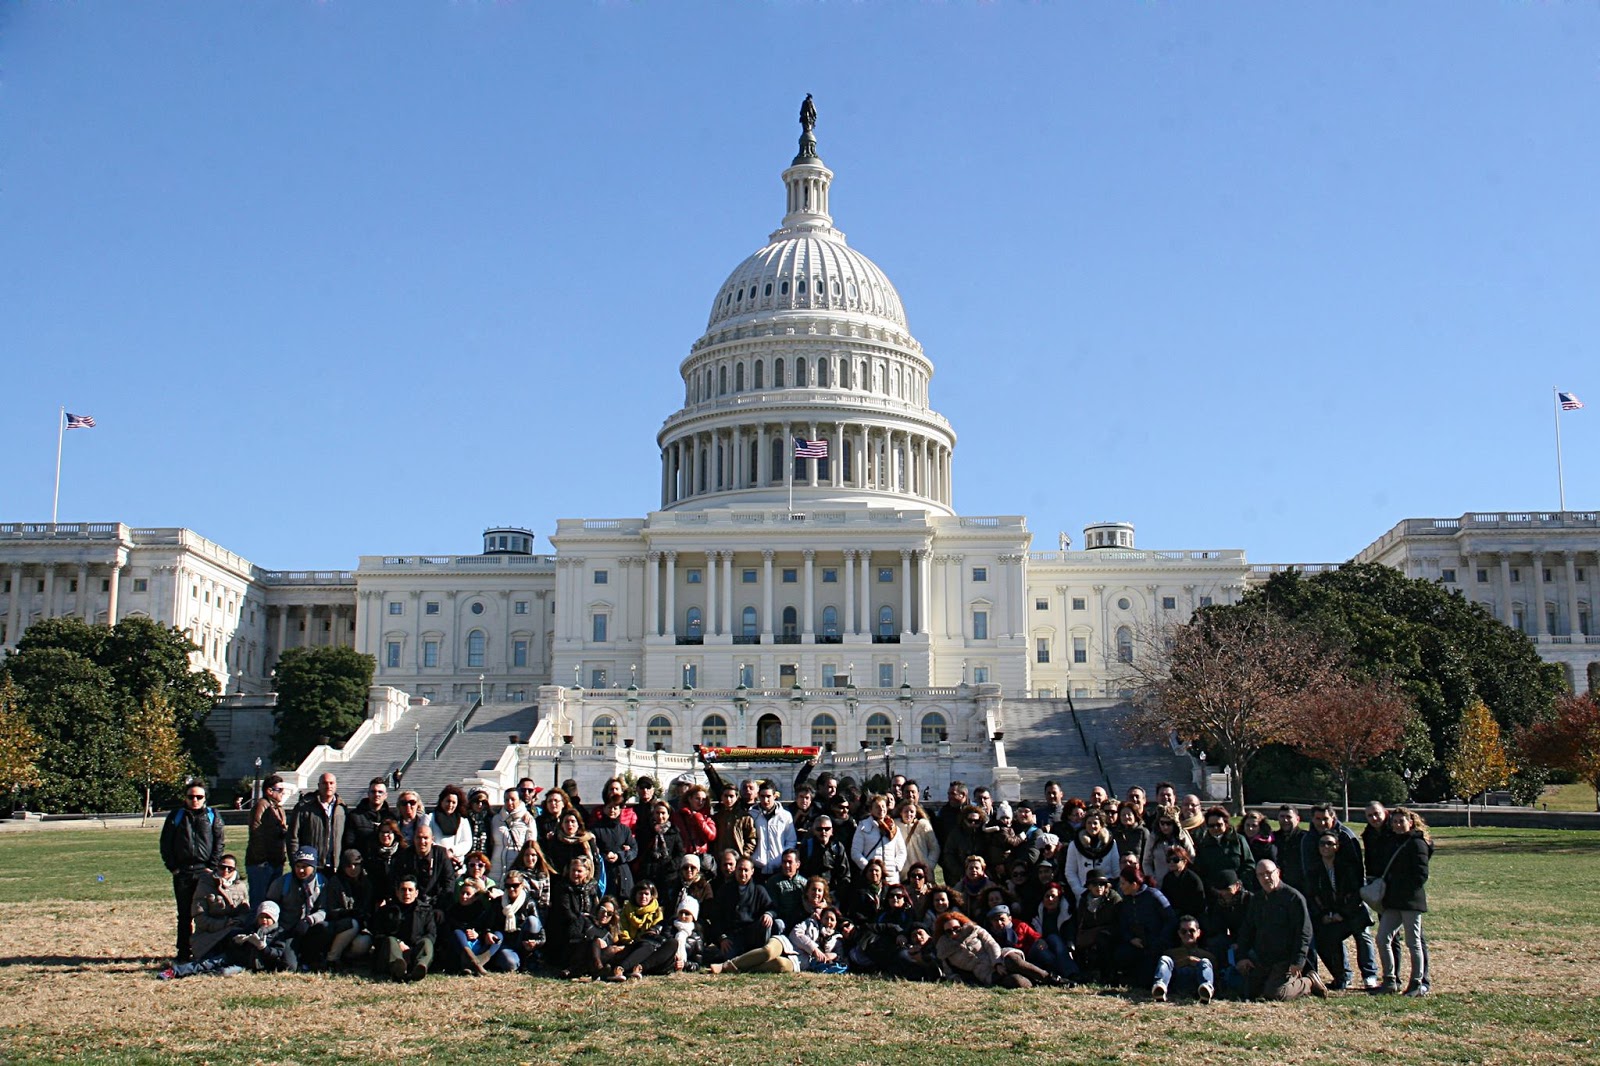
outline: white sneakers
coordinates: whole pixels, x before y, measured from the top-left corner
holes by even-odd
[[[1209,984],[1201,984],[1198,990],[1198,999],[1201,1004],[1207,1004],[1212,1001],[1214,994],[1213,986]]]
[[[1165,1002],[1167,998],[1167,986],[1158,982],[1151,987],[1151,997],[1154,1002]]]

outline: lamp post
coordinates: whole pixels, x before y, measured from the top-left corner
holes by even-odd
[[[581,668],[581,664],[574,664],[574,688],[578,688],[581,687],[580,680]]]
[[[254,758],[255,777],[252,790],[252,802],[259,800],[261,795],[260,784],[262,761],[262,757],[258,756]]]
[[[420,723],[414,723],[413,729],[414,731],[414,761],[420,760]]]
[[[479,687],[480,689],[479,700],[480,706],[484,701],[484,684],[486,675],[480,673],[478,676]]]

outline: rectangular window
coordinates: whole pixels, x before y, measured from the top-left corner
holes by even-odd
[[[1050,663],[1050,650],[1048,638],[1036,638],[1036,661],[1039,663]]]
[[[593,575],[593,583],[599,585],[608,584],[609,575],[608,570],[602,569],[596,569]]]
[[[1591,627],[1589,611],[1579,611],[1579,630],[1582,635],[1589,636]]]
[[[1162,596],[1162,608],[1165,610],[1172,610],[1176,609],[1176,598],[1171,596]]]
[[[397,641],[392,641],[387,643],[386,650],[386,664],[388,668],[397,668],[400,666],[401,654],[401,644]]]
[[[822,688],[833,688],[837,686],[837,669],[835,664],[829,663],[821,664]]]
[[[514,614],[519,615],[526,615],[530,613],[530,605],[529,601],[515,601],[514,606]]]
[[[1581,582],[1586,580],[1585,576],[1585,572],[1583,568],[1580,567],[1575,570],[1575,577],[1577,581]]]
[[[208,589],[203,596],[203,602],[206,604],[210,604],[211,600],[211,594]],[[75,580],[71,582],[71,591],[76,591],[76,582]]]
[[[784,568],[781,572],[781,581],[784,583],[797,583],[798,577],[798,571],[794,568]]]
[[[974,675],[973,679],[975,684],[985,684],[989,682],[990,676],[990,669],[986,666],[976,666],[974,669]]]
[[[1552,571],[1548,568],[1543,568],[1542,577],[1543,582],[1548,583],[1552,582]]]
[[[439,654],[439,642],[432,640],[424,641],[423,650],[423,666],[426,668],[435,668],[438,666]]]
[[[973,628],[973,638],[977,640],[988,640],[988,611],[974,611],[972,616]]]
[[[686,571],[686,583],[691,585],[702,583],[702,571],[697,568],[693,568]]]
[[[1073,698],[1087,698],[1089,693],[1087,687],[1075,687],[1072,691]]]
[[[741,577],[742,583],[749,584],[754,584],[758,582],[757,570],[752,568],[748,569],[743,569]]]
[[[607,673],[604,667],[596,667],[591,670],[590,681],[590,687],[594,689],[606,688],[607,678]]]
[[[43,579],[38,579],[37,584],[36,591],[39,593],[43,593],[45,588],[45,583]]]
[[[518,640],[513,643],[513,660],[512,665],[519,668],[528,666],[528,646],[529,642],[526,640]]]
[[[1086,638],[1082,637],[1073,637],[1073,662],[1077,664],[1083,664],[1087,662],[1087,657]]]
[[[197,585],[191,587],[191,598],[195,599],[199,599],[199,589]]]
[[[603,614],[596,614],[592,616],[592,640],[597,643],[604,643],[607,638],[607,615]]]
[[[1510,581],[1514,583],[1520,583],[1520,568],[1514,567],[1510,569]]]
[[[878,688],[893,688],[895,683],[894,680],[894,665],[891,663],[878,663]]]
[[[1486,568],[1478,568],[1476,571],[1476,579],[1478,583],[1488,583],[1488,572]]]
[[[739,682],[747,688],[753,687],[755,683],[755,667],[751,664],[741,664],[739,668]]]
[[[1086,610],[1086,598],[1073,597],[1071,601],[1071,609],[1075,611]]]
[[[1048,599],[1036,599],[1035,604],[1035,609],[1038,611],[1048,611],[1049,607]]]
[[[1204,595],[1199,598],[1199,605],[1202,607],[1208,607],[1213,605],[1213,597],[1209,595]]]
[[[75,578],[69,580],[69,592],[76,593],[78,590],[78,582]],[[208,598],[209,600],[209,593]]]
[[[12,584],[10,579],[6,579],[3,584],[3,591],[7,594],[11,593],[12,589]]]
[[[798,679],[798,669],[796,664],[787,663],[779,665],[779,679],[780,687],[785,689],[792,688]]]
[[[974,567],[972,570],[972,582],[987,582],[987,567]]]
[[[1558,613],[1557,609],[1553,606],[1547,606],[1546,617],[1546,633],[1554,635],[1557,631]]]
[[[110,588],[110,579],[102,579],[101,586],[101,592],[109,592]]]
[[[822,575],[821,579],[823,583],[837,583],[838,579],[838,572],[836,568],[822,568]]]
[[[1456,574],[1456,570],[1452,568],[1443,568],[1441,571],[1441,581],[1445,583],[1455,583],[1457,579]]]
[[[425,615],[438,615],[440,612],[440,603],[436,601],[430,601],[425,604]]]
[[[1526,632],[1525,620],[1523,611],[1519,609],[1513,611],[1513,622],[1514,628],[1520,632]]]
[[[144,578],[135,578],[133,581],[133,592],[148,592],[148,579]]]
[[[892,567],[879,567],[877,574],[878,583],[892,583],[894,579],[894,572]]]

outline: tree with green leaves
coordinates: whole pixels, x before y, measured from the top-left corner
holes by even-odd
[[[341,744],[360,726],[365,717],[366,699],[377,666],[374,657],[337,646],[308,649],[292,648],[282,654],[276,668],[277,704],[274,713],[276,722],[275,759],[280,766],[297,766],[318,743]]]
[[[1329,648],[1339,649],[1351,667],[1367,677],[1391,683],[1416,711],[1432,742],[1434,764],[1408,783],[1418,799],[1440,799],[1450,794],[1451,782],[1444,765],[1456,749],[1462,712],[1475,698],[1489,705],[1502,728],[1513,734],[1545,716],[1565,689],[1560,667],[1541,660],[1528,636],[1498,621],[1482,606],[1433,581],[1406,578],[1399,570],[1378,564],[1354,564],[1308,577],[1296,571],[1281,572],[1248,593],[1234,609],[1268,614],[1309,630]],[[1509,783],[1520,797],[1536,785],[1526,772]]]
[[[18,705],[18,689],[8,676],[0,676],[0,797],[16,796],[24,789],[37,785],[40,779],[38,765],[43,749],[41,742]]]
[[[124,721],[124,770],[128,778],[143,788],[142,825],[150,813],[152,787],[157,784],[175,784],[181,782],[190,771],[190,764],[183,751],[173,712],[164,693],[157,689],[128,713]]]
[[[1581,695],[1570,695],[1560,700],[1552,717],[1535,724],[1516,739],[1516,748],[1527,758],[1551,768],[1570,772],[1596,790],[1596,809],[1600,811],[1600,700],[1592,693]]]
[[[79,653],[62,647],[34,647],[19,650],[7,657],[0,671],[15,686],[17,705],[41,744],[37,783],[23,790],[22,797],[30,808],[47,812],[132,811],[139,796],[123,773],[124,749],[122,719],[131,704],[117,690],[110,672]]]
[[[216,677],[207,670],[193,668],[190,655],[201,650],[180,629],[162,625],[145,616],[129,616],[113,626],[91,624],[73,616],[42,620],[29,627],[19,640],[18,651],[56,647],[71,651],[109,672],[115,700],[138,707],[158,691],[170,707],[185,755],[201,773],[214,775],[217,765],[215,740],[205,723],[220,691]]]
[[[1447,770],[1457,793],[1467,801],[1468,826],[1471,826],[1471,802],[1473,797],[1504,785],[1516,771],[1501,737],[1500,726],[1483,700],[1473,700],[1462,714],[1456,750],[1447,762]]]

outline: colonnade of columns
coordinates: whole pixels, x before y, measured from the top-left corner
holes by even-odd
[[[1471,595],[1472,590],[1482,588],[1477,572],[1492,573],[1498,617],[1505,625],[1516,626],[1516,612],[1519,602],[1526,610],[1522,627],[1529,636],[1581,636],[1582,602],[1589,606],[1590,633],[1594,633],[1593,610],[1600,584],[1595,572],[1600,566],[1600,555],[1594,556],[1579,577],[1580,553],[1572,550],[1553,550],[1548,552],[1515,553],[1503,552],[1473,553],[1466,555],[1467,573],[1458,576],[1458,583],[1474,600],[1484,597]],[[1564,598],[1565,618],[1559,609],[1552,627],[1549,608],[1552,598],[1551,584],[1566,594],[1555,593],[1558,605]],[[1544,573],[1552,564],[1561,566],[1561,579],[1547,582]],[[1489,558],[1496,558],[1497,565],[1491,570]],[[1527,559],[1526,566],[1517,559]]]
[[[693,496],[749,488],[782,487],[789,482],[787,464],[799,462],[793,478],[797,487],[824,487],[908,493],[948,505],[951,500],[951,449],[941,438],[912,431],[856,423],[789,421],[695,431],[668,441],[662,452],[661,499],[663,507]],[[795,437],[828,441],[828,459],[795,461],[791,442]]]
[[[9,591],[6,618],[6,643],[14,646],[33,619],[33,611],[24,607],[39,600],[39,618],[79,617],[91,623],[96,622],[103,601],[108,622],[114,625],[118,619],[120,584],[125,563],[120,558],[108,563],[99,563],[11,565],[8,576]],[[68,591],[64,598],[58,586],[58,571],[64,571],[71,576],[64,579],[69,591],[75,579],[76,592]],[[107,582],[107,590],[102,593],[97,586],[101,582]],[[91,579],[98,584],[91,588]]]

